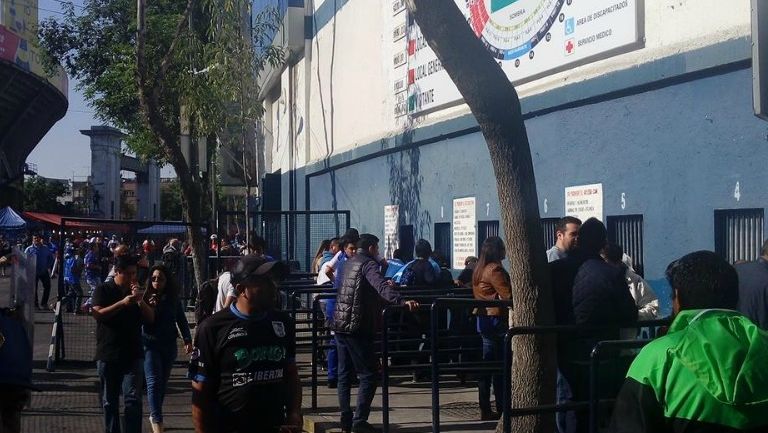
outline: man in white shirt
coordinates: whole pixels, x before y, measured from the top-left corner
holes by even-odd
[[[231,272],[228,271],[221,274],[218,279],[218,288],[216,302],[214,306],[213,313],[228,308],[237,298],[234,287],[231,283]]]

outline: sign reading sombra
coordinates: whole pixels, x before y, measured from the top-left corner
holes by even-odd
[[[465,16],[475,34],[501,66],[510,81],[518,84],[634,49],[642,47],[644,37],[643,22],[643,0],[454,0]],[[408,57],[408,94],[407,113],[413,114],[459,103],[461,95],[414,22],[408,29],[407,47]]]

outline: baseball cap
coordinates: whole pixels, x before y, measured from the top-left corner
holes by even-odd
[[[231,282],[233,285],[240,284],[250,280],[257,279],[260,277],[268,277],[274,280],[281,280],[288,274],[289,270],[288,266],[284,263],[279,261],[269,261],[262,257],[251,255],[246,256],[239,260],[232,272]]]

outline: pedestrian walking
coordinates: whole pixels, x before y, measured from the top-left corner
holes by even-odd
[[[296,350],[294,322],[287,313],[275,309],[277,287],[275,281],[285,274],[287,267],[282,262],[268,261],[261,257],[248,256],[241,259],[231,276],[237,295],[236,302],[206,319],[197,331],[195,344],[196,348],[190,368],[190,375],[193,381],[192,416],[197,433],[297,433],[302,429],[301,403],[302,399],[301,385],[295,360]]]
[[[146,297],[150,306],[154,307],[154,322],[142,325],[142,341],[144,349],[144,369],[146,380],[148,401],[150,412],[150,422],[153,433],[163,433],[163,413],[162,408],[172,367],[177,355],[177,345],[176,340],[180,332],[183,340],[186,354],[192,353],[192,340],[189,326],[179,296],[180,291],[178,282],[164,265],[156,265],[151,270],[146,286],[148,288]]]
[[[356,254],[344,264],[342,283],[338,290],[337,299],[333,313],[333,325],[338,351],[338,394],[341,413],[341,427],[343,432],[368,433],[379,432],[367,422],[377,385],[379,372],[378,360],[375,353],[374,340],[377,328],[376,318],[379,314],[382,301],[405,305],[411,311],[418,309],[418,303],[412,300],[404,301],[391,282],[386,280],[380,271],[380,265],[376,259],[379,253],[378,237],[370,234],[362,234],[358,242]],[[353,415],[350,403],[350,390],[352,379],[352,368],[356,371],[360,382],[357,399],[357,407]]]
[[[506,256],[505,246],[501,238],[494,236],[488,238],[483,242],[479,259],[474,271],[472,281],[474,298],[480,300],[511,300],[511,287],[510,276],[503,267],[502,262]],[[482,307],[475,310],[477,317],[477,330],[482,338],[482,361],[501,361],[503,353],[503,339],[508,328],[509,318],[508,309],[499,307]],[[481,420],[493,420],[499,418],[502,410],[502,374],[486,375],[478,377],[478,396],[481,413]],[[492,385],[495,399],[496,412],[492,412],[490,398]]]
[[[87,299],[82,307],[83,312],[88,312],[93,304],[93,296],[96,289],[101,283],[101,271],[100,248],[99,244],[95,240],[86,244],[86,249],[87,251],[84,257],[84,266],[85,280],[89,290]]]
[[[106,433],[121,433],[119,412],[120,394],[124,396],[124,424],[126,433],[141,433],[142,415],[143,352],[141,337],[141,323],[152,323],[154,319],[154,309],[144,301],[144,291],[137,282],[137,269],[136,258],[129,256],[120,256],[116,258],[115,268],[116,272],[112,281],[106,282],[97,287],[93,296],[92,314],[97,323],[96,337],[97,341],[96,352],[97,369],[100,379],[105,429]]]
[[[51,286],[51,273],[54,262],[54,255],[47,246],[43,244],[43,240],[40,235],[36,234],[32,237],[33,244],[26,248],[24,252],[27,257],[36,256],[35,297],[35,306],[39,309],[47,309]],[[38,285],[40,282],[43,286],[43,293],[39,303],[38,301]]]

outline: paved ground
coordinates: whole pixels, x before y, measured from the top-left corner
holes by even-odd
[[[42,390],[34,393],[30,406],[24,413],[21,431],[30,433],[93,432],[102,431],[102,420],[95,367],[93,362],[65,363],[57,366],[55,373],[44,371],[48,352],[53,313],[38,312],[35,319],[34,370],[34,382]],[[390,414],[391,431],[412,432],[431,432],[431,397],[430,382],[413,383],[407,377],[394,377],[390,400],[391,409]],[[441,422],[443,432],[467,432],[492,431],[496,424],[476,421],[479,417],[474,382],[463,386],[451,376],[441,377],[441,386],[445,388],[441,393]],[[322,381],[318,391],[318,411],[310,410],[309,357],[307,353],[299,357],[304,382],[305,428],[308,432],[337,432],[338,405],[335,390],[327,389]],[[167,432],[193,432],[190,414],[190,388],[183,362],[179,361],[173,371],[164,408]],[[91,333],[87,317],[74,319],[68,318],[64,325],[74,326],[79,323],[78,338],[67,350],[76,358],[87,359],[84,346]],[[381,424],[381,392],[380,388],[372,408],[371,423]],[[0,307],[7,304],[8,279],[0,277]],[[147,412],[145,403],[145,431],[151,431],[146,416]]]

